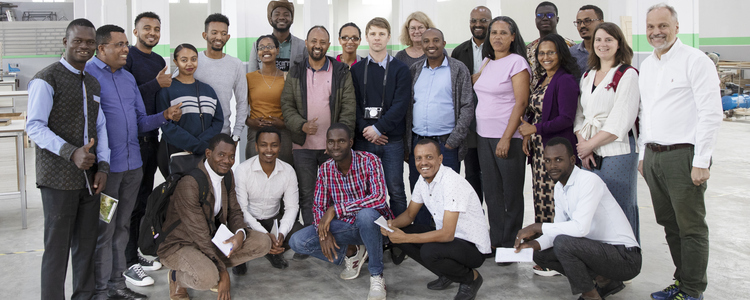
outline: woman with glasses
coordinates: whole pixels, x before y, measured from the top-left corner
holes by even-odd
[[[427,15],[420,11],[410,13],[402,29],[400,40],[401,43],[408,46],[407,48],[398,52],[394,57],[409,66],[418,61],[426,58],[422,46],[421,34],[429,28],[435,27],[433,23]]]
[[[339,31],[339,42],[342,47],[342,53],[336,57],[336,61],[342,62],[351,67],[363,58],[357,54],[358,45],[359,47],[361,40],[361,30],[355,23],[349,22],[342,26]]]
[[[274,35],[265,35],[258,38],[257,47],[258,58],[262,65],[261,69],[246,74],[248,90],[248,104],[251,112],[245,122],[248,127],[247,144],[245,151],[245,158],[248,159],[258,154],[255,146],[256,132],[263,127],[270,126],[276,127],[281,133],[281,143],[278,158],[293,166],[292,143],[289,130],[287,129],[283,120],[280,103],[281,94],[284,86],[285,74],[276,66],[276,58],[279,52],[279,42]]]
[[[613,23],[605,22],[596,27],[594,31],[593,51],[589,56],[588,64],[591,69],[581,80],[581,96],[576,115],[574,129],[578,139],[577,151],[581,158],[583,167],[592,171],[601,177],[620,206],[631,224],[635,237],[639,242],[639,219],[637,203],[637,176],[638,156],[636,143],[637,135],[635,124],[640,102],[637,70],[629,66],[634,53],[628,45],[620,28]],[[617,84],[613,79],[618,71],[624,69]]]
[[[211,138],[220,133],[223,126],[223,113],[215,91],[210,85],[196,80],[193,76],[198,66],[198,51],[193,45],[185,43],[177,46],[174,52],[174,62],[178,70],[177,76],[173,78],[170,86],[162,89],[157,93],[155,102],[157,111],[162,111],[181,102],[182,116],[178,122],[170,121],[161,127],[162,133],[162,138],[157,155],[159,168],[165,179],[169,174],[169,161],[172,154],[185,151],[198,155],[203,154],[208,147],[208,142]]]
[[[490,228],[491,247],[513,247],[517,233],[521,229],[523,218],[523,192],[525,168],[525,157],[522,151],[522,137],[517,130],[527,105],[531,72],[525,56],[525,44],[516,24],[510,17],[502,16],[492,20],[489,25],[489,35],[483,45],[483,61],[480,71],[472,77],[478,101],[476,108],[476,131],[478,135],[477,148],[479,160],[483,162],[481,166],[482,180]]]

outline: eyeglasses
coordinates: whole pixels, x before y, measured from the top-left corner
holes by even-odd
[[[590,25],[593,21],[599,21],[602,19],[590,19],[586,18],[588,19],[573,21],[574,26],[578,27],[579,26],[581,25],[586,26]]]
[[[557,15],[554,13],[549,12],[551,13],[537,13],[536,16],[537,19],[544,19],[545,16],[547,19],[551,19],[555,17]]]
[[[278,48],[274,45],[269,45],[265,46],[258,46],[258,51],[272,50]]]
[[[410,27],[408,28],[409,32],[414,32],[418,31],[422,32],[426,30],[427,28],[424,26],[421,26],[417,27]]]
[[[115,44],[107,43],[103,43],[100,45],[107,45],[109,44],[114,45],[115,50],[116,49],[123,48],[128,46],[127,42],[119,42]]]
[[[546,52],[538,52],[538,56],[540,57],[547,56],[554,56],[558,53],[555,51],[550,51]]]
[[[354,36],[350,37],[348,36],[343,36],[339,38],[345,42],[351,41],[356,42],[360,41],[360,37]]]
[[[472,19],[474,18],[470,19],[470,23],[472,24],[476,24],[477,22],[482,23],[488,23],[490,20],[486,18],[478,19]]]

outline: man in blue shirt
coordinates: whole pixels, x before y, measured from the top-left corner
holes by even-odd
[[[171,86],[172,78],[171,74],[167,72],[167,66],[164,58],[151,50],[160,42],[161,24],[159,16],[152,12],[144,12],[135,17],[135,28],[132,33],[137,37],[135,45],[129,47],[127,61],[123,69],[131,73],[135,79],[143,101],[147,115],[152,115],[156,113],[155,95],[162,89]],[[158,270],[162,265],[158,262],[149,260],[139,255],[137,242],[141,219],[144,215],[148,198],[154,188],[154,176],[158,165],[157,152],[159,145],[158,139],[159,133],[157,129],[149,132],[139,133],[138,138],[142,163],[143,176],[130,222],[130,237],[125,252],[127,270],[124,275],[129,283],[139,286],[145,286],[153,284],[154,280],[143,271]]]
[[[422,43],[426,58],[410,67],[413,80],[413,95],[412,108],[407,116],[407,127],[412,135],[407,138],[407,151],[413,152],[413,148],[420,139],[432,139],[438,143],[443,157],[443,165],[452,168],[456,173],[460,173],[460,162],[465,156],[468,150],[465,139],[468,133],[470,123],[474,117],[473,92],[471,81],[471,73],[461,61],[445,55],[444,51],[445,43],[443,34],[438,28],[430,28],[422,34]],[[409,157],[409,177],[412,191],[420,175],[415,166],[414,156],[412,152]],[[424,210],[416,219],[418,224],[429,224],[429,214]],[[421,219],[427,216],[427,220]]]
[[[65,50],[63,58],[38,72],[29,83],[27,134],[36,144],[36,184],[40,189],[44,215],[44,251],[41,268],[41,299],[63,299],[68,260],[70,255],[73,268],[73,291],[71,299],[90,299],[94,291],[94,274],[93,255],[96,243],[96,226],[98,218],[100,192],[106,187],[110,153],[104,116],[100,107],[100,88],[97,80],[84,71],[85,64],[93,55],[96,43],[94,25],[87,19],[77,19],[69,22],[63,42]]]
[[[579,9],[574,22],[581,38],[582,38],[583,42],[570,47],[570,53],[576,60],[581,72],[578,74],[583,74],[589,69],[588,65],[589,49],[593,49],[594,31],[598,25],[604,22],[604,18],[603,11],[598,7],[594,5],[584,5]]]
[[[130,216],[133,209],[143,173],[141,169],[142,164],[138,139],[138,133],[152,131],[172,120],[179,120],[181,115],[180,104],[171,107],[159,114],[147,116],[139,90],[134,77],[122,68],[125,64],[128,52],[128,41],[123,29],[115,25],[105,25],[96,30],[97,55],[87,63],[85,69],[99,81],[101,88],[101,107],[107,120],[107,130],[111,152],[109,184],[104,190],[105,194],[119,200],[118,206],[110,222],[100,221],[99,225],[95,259],[96,294],[94,299],[147,299],[147,296],[135,292],[127,288],[122,274],[125,269],[125,258],[124,253],[129,237]]]

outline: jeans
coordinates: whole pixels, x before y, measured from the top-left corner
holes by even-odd
[[[630,280],[640,273],[642,259],[640,251],[627,250],[624,245],[614,245],[603,243],[585,238],[580,238],[563,235],[559,235],[554,239],[553,247],[542,251],[534,251],[534,260],[540,267],[553,269],[563,274],[568,278],[573,294],[579,294],[590,291],[595,288],[593,281],[597,275],[610,279],[618,281]]]
[[[445,148],[445,142],[438,141],[443,158],[442,165],[452,168],[456,173],[460,173],[460,163],[458,155],[458,148],[450,149]],[[414,148],[419,140],[418,135],[412,134],[412,147],[409,158],[409,178],[411,191],[413,192],[416,183],[420,175],[416,168],[414,154]],[[422,206],[414,220],[414,224],[431,225],[432,218],[426,206]]]
[[[298,182],[299,190],[299,197],[300,213],[305,226],[311,225],[313,221],[312,207],[317,176],[319,166],[326,161],[329,157],[324,150],[314,150],[300,149],[298,150],[293,150],[294,167]]]
[[[697,297],[706,289],[707,283],[706,271],[707,267],[709,250],[708,227],[705,220],[706,210],[704,199],[704,194],[707,187],[707,182],[696,187],[692,182],[691,172],[694,147],[656,153],[646,148],[643,166],[643,174],[650,191],[657,223],[663,226],[666,234],[666,238],[675,267],[674,278],[680,281],[680,289],[692,297]]]
[[[44,222],[44,252],[42,256],[41,275],[41,299],[65,299],[65,280],[69,257],[71,258],[73,281],[73,293],[70,299],[91,299],[95,290],[94,269],[94,252],[96,247],[97,235],[96,227],[99,220],[99,194],[89,196],[87,189],[71,190],[61,190],[44,187],[40,187],[43,206]]]
[[[394,141],[390,141],[384,145],[377,145],[365,140],[359,139],[355,141],[354,148],[359,151],[366,151],[374,154],[380,158],[383,166],[386,185],[389,196],[389,204],[393,213],[397,216],[405,211],[407,206],[404,181],[403,178],[404,160],[404,144],[402,140]]]
[[[380,227],[373,222],[381,216],[379,212],[372,208],[364,208],[358,212],[354,224],[350,224],[346,222],[336,219],[332,220],[329,230],[340,248],[335,250],[337,254],[338,258],[333,261],[334,264],[339,265],[344,261],[345,253],[349,245],[360,245],[364,244],[368,252],[369,258],[368,268],[371,276],[381,275],[384,269],[383,262],[383,237],[380,231]],[[310,255],[319,259],[329,261],[323,254],[321,247],[319,238],[316,227],[311,225],[304,228],[293,234],[289,242],[292,249],[297,253]]]
[[[131,214],[137,199],[138,188],[141,184],[142,170],[138,169],[108,174],[106,189],[102,193],[119,200],[115,213],[110,223],[99,220],[98,229],[98,236],[95,255],[96,298],[107,299],[106,293],[108,289],[123,289],[127,287],[122,273],[126,270],[125,251],[130,235]]]
[[[139,189],[136,202],[130,218],[130,236],[125,250],[126,268],[138,263],[138,240],[141,220],[145,213],[148,198],[153,190],[155,173],[158,165],[157,159],[158,143],[157,137],[139,137],[140,152],[143,164],[142,168],[143,175]]]

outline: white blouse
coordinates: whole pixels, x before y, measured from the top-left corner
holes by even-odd
[[[592,90],[597,70],[591,70],[587,76],[581,79],[580,87],[581,93],[574,124],[574,131],[580,134],[584,139],[588,140],[594,136],[600,131],[605,131],[618,137],[612,142],[594,149],[595,153],[603,157],[627,154],[631,152],[628,136],[629,131],[633,130],[635,139],[639,138],[635,130],[635,121],[639,111],[640,98],[637,72],[632,69],[626,70],[618,83],[616,92],[609,86],[620,64],[609,70],[605,77],[593,91]]]

